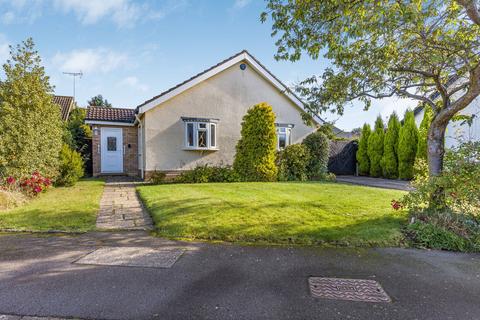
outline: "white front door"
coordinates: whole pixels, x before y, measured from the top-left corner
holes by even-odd
[[[101,173],[123,173],[123,135],[122,128],[115,128],[101,127]]]

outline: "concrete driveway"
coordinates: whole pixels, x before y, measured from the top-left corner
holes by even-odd
[[[409,181],[378,178],[369,177],[361,176],[356,176],[346,175],[344,176],[337,176],[336,179],[339,182],[354,184],[373,187],[383,188],[390,189],[394,189],[408,191],[413,189],[411,186]]]
[[[480,255],[400,249],[371,249],[251,247],[173,242],[149,237],[146,233],[125,232],[121,233],[99,233],[71,236],[0,235],[0,314],[42,316],[93,319],[434,319],[480,319]],[[74,262],[100,247],[127,247],[186,250],[171,268],[82,265]],[[311,276],[369,279],[378,281],[392,299],[392,303],[371,303],[313,298],[309,290],[307,279]]]

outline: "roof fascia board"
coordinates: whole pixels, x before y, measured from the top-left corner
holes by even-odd
[[[85,120],[85,123],[88,124],[106,125],[126,126],[135,126],[135,123],[118,122],[112,121],[105,121],[89,120]]]

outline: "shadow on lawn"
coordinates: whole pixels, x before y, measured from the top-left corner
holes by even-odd
[[[295,215],[295,211],[290,215],[285,215],[282,210],[296,206],[295,202],[289,201],[261,203],[253,205],[249,203],[203,197],[205,198],[190,198],[179,200],[157,199],[148,206],[156,224],[158,236],[209,240],[236,241],[258,243],[313,245],[329,244],[338,245],[367,246],[397,246],[402,242],[401,227],[406,222],[406,218],[397,213],[387,214],[378,213],[370,215],[366,214],[364,209],[359,208],[357,212],[342,212],[341,206],[334,208],[340,212],[332,212],[332,206],[323,205],[317,201],[302,201],[298,203],[299,216]]]

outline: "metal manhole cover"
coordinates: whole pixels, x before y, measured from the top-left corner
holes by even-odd
[[[309,284],[312,296],[319,298],[369,302],[391,302],[390,298],[377,281],[372,280],[350,279],[333,278],[309,277]]]
[[[104,247],[98,249],[78,260],[74,263],[81,264],[96,265],[117,266],[140,267],[165,268],[170,268],[186,250],[177,248],[168,248],[156,249],[141,247]]]

